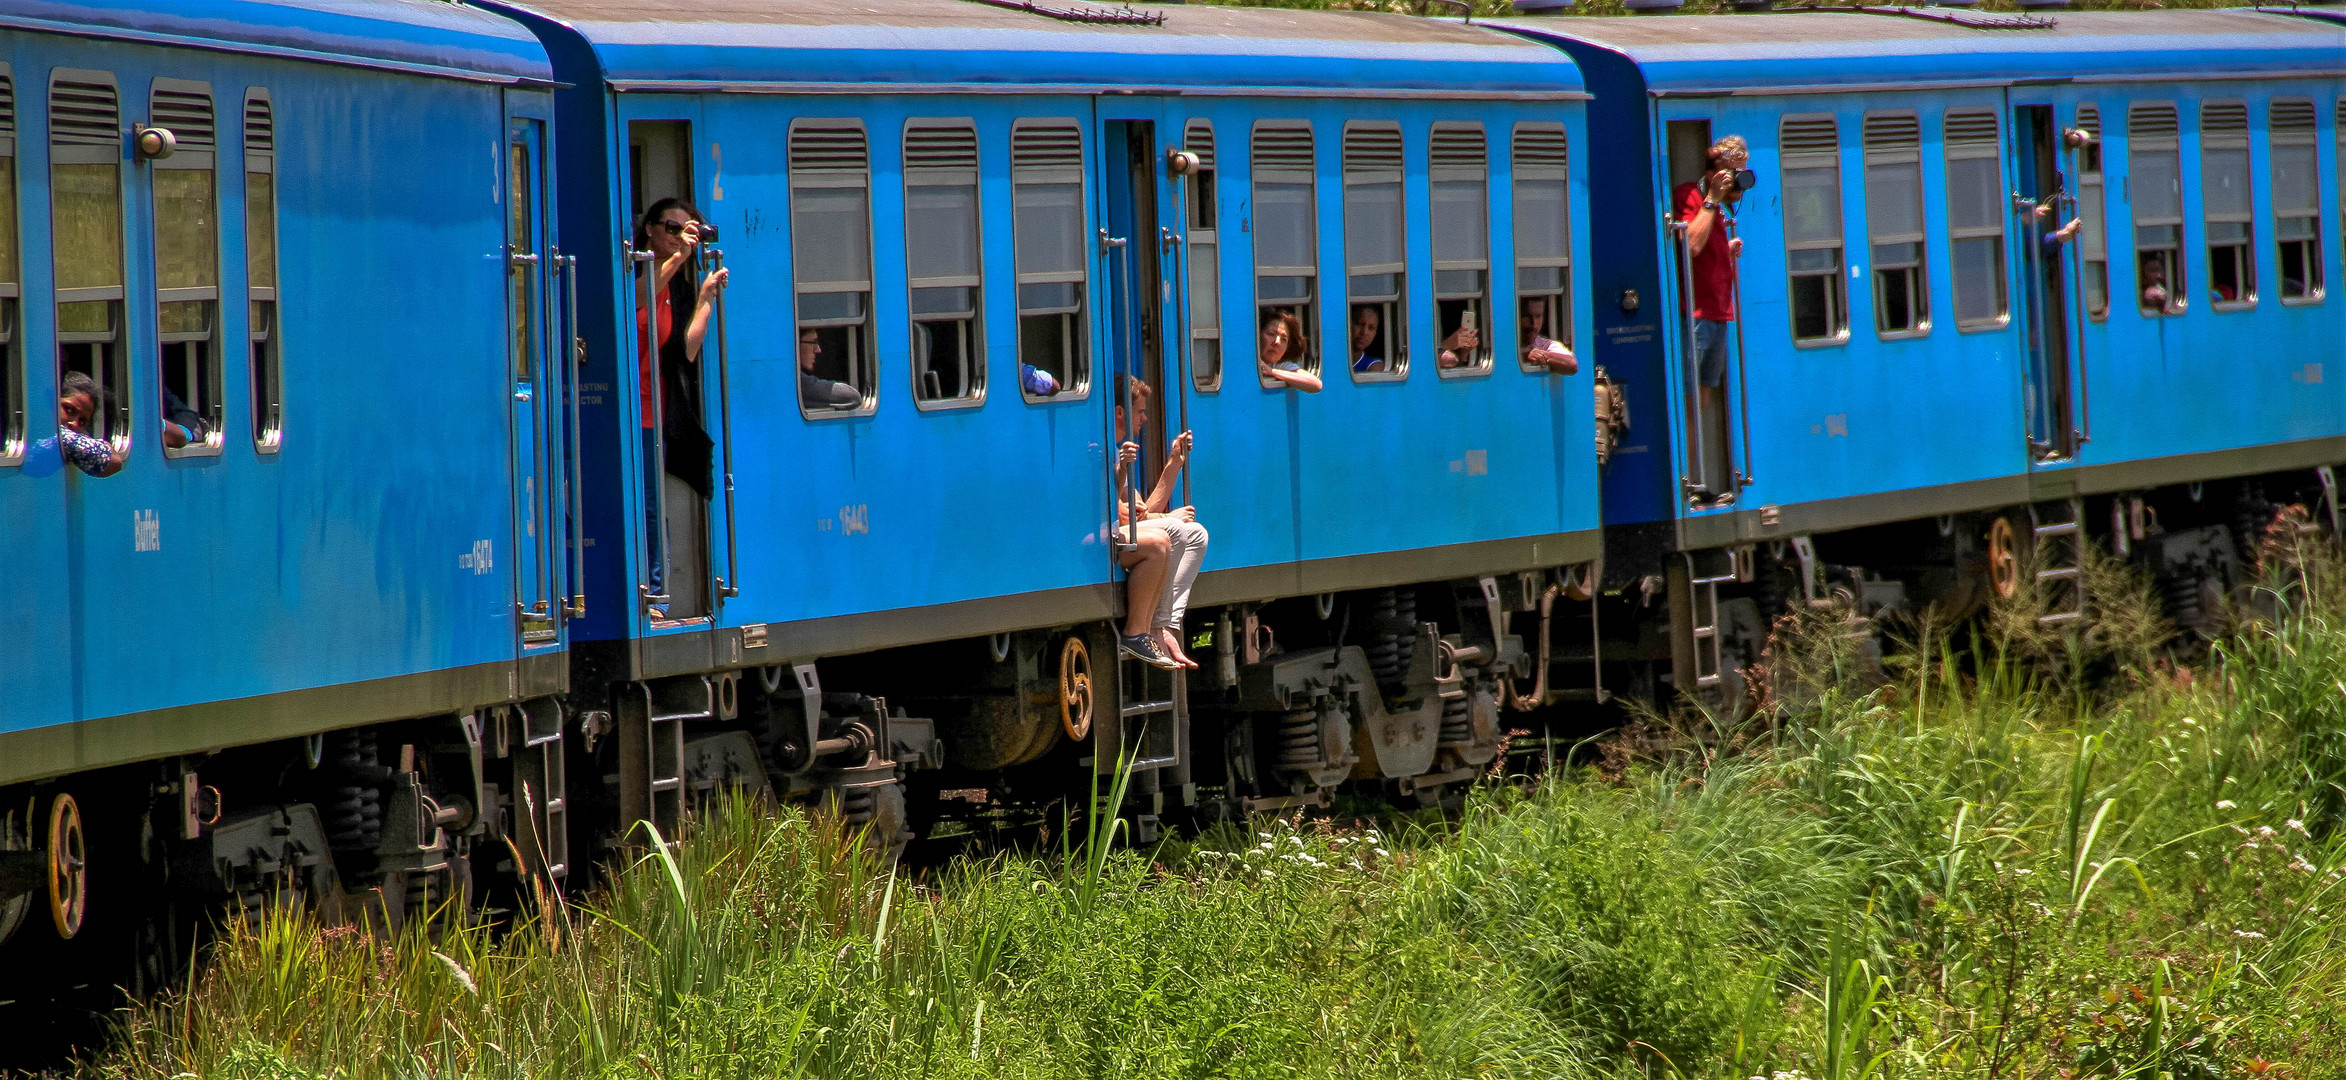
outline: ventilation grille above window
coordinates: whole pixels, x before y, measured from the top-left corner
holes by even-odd
[[[273,152],[273,120],[270,100],[264,97],[254,96],[246,99],[244,125],[246,150],[248,154]]]
[[[1080,168],[1083,164],[1081,131],[1073,122],[1026,125],[1019,126],[1014,132],[1012,154],[1014,167],[1021,169],[1044,168]]]
[[[2170,103],[2136,104],[2129,109],[2128,134],[2131,139],[2173,140],[2178,137],[2179,126],[2176,107]]]
[[[1311,170],[1314,162],[1313,132],[1307,127],[1280,127],[1262,126],[1255,130],[1253,138],[1253,157],[1256,168],[1287,168]]]
[[[2293,141],[2311,140],[2317,133],[2317,115],[2314,102],[2310,99],[2278,99],[2271,102],[2269,109],[2269,129],[2274,138],[2291,137]]]
[[[868,154],[864,132],[860,126],[850,123],[803,122],[792,126],[789,139],[789,168],[794,173],[838,173],[861,172],[868,169]]]
[[[1920,128],[1918,116],[1912,112],[1882,114],[1870,113],[1864,117],[1864,145],[1868,151],[1918,151],[1920,146]]]
[[[904,168],[909,171],[939,171],[974,172],[978,166],[978,144],[976,130],[965,125],[947,126],[911,126],[906,129],[904,137]]]
[[[1944,141],[1950,150],[1961,148],[1992,151],[1997,150],[1999,127],[1997,114],[1992,110],[1950,110],[1944,118]]]
[[[2249,132],[2248,108],[2243,100],[2204,102],[2201,109],[2201,125],[2203,142],[2208,145],[2229,148],[2242,148],[2247,145]]]
[[[1523,126],[1515,131],[1513,141],[1513,161],[1516,168],[1544,168],[1565,169],[1569,167],[1568,139],[1562,127],[1537,127]]]
[[[1466,126],[1444,126],[1436,125],[1431,134],[1430,163],[1436,167],[1465,168],[1482,169],[1486,160],[1486,148],[1484,132],[1480,125]]]
[[[1354,127],[1346,130],[1344,137],[1344,167],[1347,172],[1380,171],[1397,171],[1403,168],[1403,144],[1401,132],[1397,128],[1375,127]]]
[[[1215,164],[1215,143],[1213,130],[1209,121],[1190,121],[1185,130],[1184,145],[1186,150],[1196,156],[1202,169],[1212,169]]]
[[[57,144],[119,146],[121,137],[118,101],[113,87],[104,84],[81,82],[59,79],[52,86],[50,123],[52,142]]]
[[[0,137],[13,136],[15,129],[15,106],[12,79],[7,76],[0,76]]]
[[[216,131],[211,96],[207,93],[196,91],[156,90],[151,101],[150,124],[170,130],[179,148],[191,150],[213,150],[216,145]]]
[[[2095,138],[2100,138],[2101,128],[2098,107],[2090,104],[2081,104],[2077,109],[2076,126]]]
[[[1785,118],[1781,123],[1779,139],[1781,153],[1786,156],[1810,154],[1833,155],[1838,151],[1838,132],[1836,119],[1830,117]]]

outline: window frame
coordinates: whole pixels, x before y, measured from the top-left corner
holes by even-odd
[[[59,381],[66,371],[64,348],[74,345],[98,346],[91,377],[110,401],[99,403],[97,429],[128,468],[135,424],[135,366],[128,357],[129,177],[124,165],[121,81],[109,70],[53,68],[45,88],[49,122],[49,194],[53,327]],[[71,246],[59,241],[67,232],[59,225],[59,167],[100,164],[113,169],[114,195],[115,276],[121,279],[116,285],[63,288],[55,284],[65,277],[56,261]],[[93,88],[102,86],[110,95],[113,123],[106,142],[68,138],[58,116],[59,87],[66,84]],[[107,331],[65,331],[64,307],[84,303],[106,304]]]
[[[1830,169],[1835,208],[1831,221],[1834,231],[1832,241],[1794,241],[1791,236],[1791,215],[1788,205],[1782,217],[1788,326],[1793,344],[1800,350],[1844,346],[1852,339],[1847,283],[1847,207],[1838,114],[1830,112],[1813,111],[1780,115],[1777,127],[1777,149],[1784,190],[1791,191],[1790,174],[1796,169]],[[1820,278],[1826,281],[1827,335],[1803,338],[1799,333],[1797,306],[1792,300],[1797,283],[1804,278]],[[1821,121],[1832,127],[1833,141],[1831,151],[1789,151],[1786,135],[1794,123]],[[1809,250],[1834,252],[1832,269],[1822,273],[1794,269],[1793,252]]]
[[[182,138],[171,156],[148,162],[149,239],[155,304],[155,354],[158,414],[170,382],[165,366],[170,345],[202,346],[210,359],[200,400],[181,399],[206,426],[201,440],[173,450],[159,438],[158,447],[165,458],[220,456],[224,444],[225,398],[223,331],[223,262],[218,103],[209,83],[160,77],[151,80],[148,102],[148,122],[156,126],[157,110],[164,94],[200,95],[210,115],[212,134],[209,145]],[[166,290],[161,284],[164,241],[161,172],[201,171],[211,175],[211,285]],[[187,302],[209,304],[208,326],[200,335],[166,332],[162,322],[164,305]],[[200,373],[186,371],[191,391]],[[171,422],[169,415],[159,415],[159,424]]]
[[[2218,247],[2236,251],[2234,270],[2240,289],[2237,298],[2227,301],[2211,298],[2210,311],[2234,312],[2254,310],[2260,300],[2259,284],[2252,128],[2247,100],[2238,98],[2203,99],[2199,103],[2199,152],[2201,180],[2203,247],[2208,264],[2210,289],[2215,286]],[[2212,208],[2210,193],[2216,189],[2218,154],[2238,154],[2238,174],[2245,210],[2218,216]],[[2209,125],[2212,109],[2237,106],[2239,130],[2211,132]],[[2242,239],[2220,245],[2216,244],[2217,226],[2240,226]]]
[[[22,466],[28,445],[23,314],[23,239],[19,209],[21,178],[19,170],[16,85],[11,64],[0,60],[0,185],[0,233],[9,240],[0,250],[0,467]]]
[[[240,116],[245,186],[241,195],[246,247],[247,337],[252,349],[248,371],[253,411],[253,438],[256,454],[275,454],[282,449],[285,427],[285,401],[283,367],[284,333],[279,202],[275,171],[276,141],[273,100],[267,87],[247,87]],[[268,286],[255,285],[261,260],[255,256],[255,223],[251,195],[258,176],[268,192]],[[255,149],[256,130],[267,139],[266,149]],[[260,304],[269,305],[266,320],[256,317]],[[256,114],[262,122],[256,128]]]
[[[1909,340],[1929,337],[1933,327],[1928,266],[1928,228],[1923,179],[1920,110],[1908,109],[1867,110],[1861,116],[1861,142],[1866,230],[1877,340]],[[1911,180],[1912,231],[1884,231],[1874,172],[1876,168],[1905,168]],[[1889,310],[1888,273],[1906,273],[1908,327],[1894,330],[1886,325]],[[1884,246],[1912,245],[1915,255],[1910,263],[1885,265],[1881,251]],[[1883,138],[1877,140],[1877,119],[1882,121]],[[1907,125],[1902,132],[1891,128],[1901,120]]]
[[[2138,302],[2132,307],[2145,317],[2172,317],[2186,314],[2190,307],[2187,253],[2189,249],[2181,159],[2180,106],[2172,99],[2130,100],[2127,105],[2128,161],[2125,182],[2133,245],[2132,291]],[[2133,184],[2141,172],[2137,164],[2151,153],[2169,154],[2174,173],[2176,214],[2171,222],[2146,216],[2141,209],[2143,201],[2134,197]],[[2156,312],[2141,306],[2142,234],[2145,227],[2172,227],[2176,232],[2172,248],[2150,250],[2169,252],[2166,306]],[[2173,136],[2145,136],[2137,133],[2136,114],[2151,112],[2164,108],[2175,127]]]
[[[1090,235],[1088,151],[1091,139],[1084,123],[1073,116],[1021,117],[1013,119],[1011,141],[1012,233],[1014,280],[1012,299],[1018,344],[1016,365],[1026,364],[1026,323],[1029,317],[1018,292],[1028,284],[1073,284],[1075,301],[1072,311],[1032,310],[1061,317],[1068,332],[1062,344],[1070,350],[1064,355],[1071,372],[1082,376],[1049,397],[1029,394],[1019,378],[1021,398],[1030,405],[1088,400],[1094,379],[1092,322],[1096,315],[1091,291],[1096,249]],[[1021,265],[1026,249],[1019,241],[1023,216],[1017,211],[1019,188],[1024,184],[1064,184],[1073,183],[1078,197],[1075,214],[1079,227],[1080,268],[1075,277],[1056,276],[1055,272],[1039,271],[1031,276]],[[1053,129],[1071,130],[1077,139],[1075,164],[1020,165],[1020,132]]]
[[[1219,240],[1221,214],[1219,180],[1216,162],[1216,138],[1212,120],[1196,116],[1183,123],[1183,148],[1199,160],[1195,174],[1185,179],[1183,192],[1184,238],[1188,277],[1188,294],[1184,308],[1189,344],[1188,361],[1193,388],[1202,393],[1218,393],[1222,388],[1228,361],[1224,333],[1222,285],[1225,279]],[[1199,326],[1196,280],[1196,270],[1201,265],[1210,267],[1211,284],[1201,292],[1211,300],[1212,326]],[[1198,371],[1199,342],[1212,341],[1214,360],[1210,378]]]
[[[2012,296],[2010,180],[2004,165],[2005,116],[1996,106],[1960,105],[1941,109],[1941,153],[1947,208],[1950,292],[1956,329],[1960,333],[1994,333],[2012,326]],[[1985,246],[1992,254],[1993,315],[1968,319],[1963,316],[1964,277],[1959,256],[1965,241],[1990,241]],[[1992,179],[1990,225],[1957,226],[1955,213],[1963,194],[1958,190],[1955,164],[1960,161],[1989,161]],[[1989,138],[1957,141],[1952,135],[1957,117],[1977,115],[1989,118]]]
[[[2320,180],[2322,176],[2317,103],[2313,98],[2276,97],[2267,101],[2267,145],[2268,173],[2277,180],[2282,147],[2303,149],[2309,156],[2307,183],[2312,197],[2311,205],[2285,211],[2280,202],[2277,181],[2272,201],[2275,271],[2285,268],[2284,248],[2292,244],[2305,244],[2305,293],[2293,297],[2288,294],[2285,274],[2278,280],[2277,299],[2285,307],[2317,306],[2326,300],[2326,250],[2323,241]],[[2284,103],[2303,106],[2304,126],[2280,127],[2280,111]],[[2283,221],[2304,221],[2311,235],[2298,239],[2283,239]]]
[[[1547,337],[1575,354],[1572,256],[1573,228],[1569,130],[1561,121],[1517,121],[1509,130],[1509,207],[1514,227],[1510,254],[1515,268],[1513,313],[1519,327],[1526,299],[1538,298],[1548,310]],[[1561,253],[1553,258],[1528,256],[1524,233],[1526,196],[1523,187],[1525,181],[1561,183],[1560,217],[1563,243]],[[1527,134],[1555,135],[1555,161],[1527,161]],[[1556,289],[1527,290],[1527,270],[1558,270]],[[1525,362],[1522,357],[1531,348],[1518,329],[1514,349],[1522,372],[1549,374],[1554,369]]]
[[[2085,141],[2076,151],[2079,196],[2077,214],[2082,226],[2078,240],[2081,290],[2093,282],[2098,268],[2101,305],[2095,307],[2090,294],[2079,297],[2091,322],[2106,322],[2110,315],[2112,293],[2109,266],[2108,200],[2100,110],[2096,102],[2080,102],[2075,108],[2075,127],[2085,134]]]
[[[1398,120],[1350,120],[1342,128],[1341,184],[1343,191],[1345,322],[1344,366],[1355,383],[1405,382],[1409,375],[1407,215],[1406,140]],[[1353,239],[1355,221],[1352,188],[1390,184],[1394,191],[1391,207],[1394,232],[1390,240],[1401,261],[1356,266]],[[1383,322],[1380,330],[1386,351],[1384,372],[1355,371],[1350,336],[1356,306],[1375,305]],[[1356,163],[1354,132],[1390,132],[1392,163]],[[1355,292],[1356,278],[1386,276],[1393,278],[1393,290],[1362,300]]]
[[[810,420],[841,419],[874,415],[880,398],[879,352],[876,340],[876,245],[873,235],[873,175],[870,132],[864,117],[794,117],[786,130],[786,186],[791,233],[790,262],[791,337],[790,341],[792,373],[801,416]],[[864,246],[866,279],[815,282],[820,285],[861,285],[864,302],[860,319],[828,318],[808,320],[803,297],[810,295],[855,295],[854,288],[810,292],[803,277],[800,244],[807,235],[801,213],[800,190],[855,188],[855,183],[816,182],[816,177],[836,175],[844,179],[859,172],[863,215],[861,236]],[[844,383],[860,393],[859,403],[851,408],[812,408],[805,397],[797,356],[798,340],[806,331],[861,328],[860,355],[849,360]],[[800,169],[796,152],[801,129],[846,130],[851,127],[861,139],[863,167],[831,170]]]
[[[990,383],[990,356],[985,329],[986,292],[984,288],[983,141],[974,117],[907,117],[900,128],[899,139],[904,245],[908,376],[915,408],[922,412],[977,408],[986,404]],[[977,273],[944,279],[914,278],[911,251],[916,239],[912,221],[914,187],[966,188],[970,194],[970,237]],[[915,298],[923,288],[968,288],[972,293],[967,323],[962,394],[935,398],[925,396],[921,380],[925,364],[921,352],[923,322]],[[914,130],[967,132],[970,149],[967,182],[916,181],[917,176],[934,176],[960,170],[915,165],[911,159]],[[963,281],[967,284],[940,284],[936,281]]]
[[[1249,143],[1249,193],[1254,229],[1251,290],[1254,301],[1250,343],[1259,356],[1264,311],[1269,308],[1295,307],[1303,338],[1302,356],[1282,361],[1296,363],[1300,370],[1322,377],[1324,344],[1316,340],[1320,327],[1324,288],[1318,266],[1321,242],[1319,226],[1319,164],[1317,130],[1309,119],[1261,118],[1251,124]],[[1266,182],[1302,188],[1306,199],[1302,220],[1308,230],[1307,254],[1313,261],[1307,266],[1270,266],[1263,263],[1263,210],[1262,189]],[[1301,169],[1286,164],[1266,168],[1262,162],[1265,132],[1302,132],[1308,148],[1308,164]],[[1305,296],[1301,301],[1264,299],[1263,282],[1268,279],[1295,279],[1305,282]],[[1267,391],[1285,391],[1287,383],[1258,374],[1258,386]],[[1295,271],[1288,273],[1266,273],[1267,270]]]
[[[1493,264],[1490,221],[1492,176],[1488,132],[1481,120],[1467,121],[1436,121],[1430,127],[1427,178],[1427,234],[1432,263],[1427,277],[1433,315],[1431,330],[1437,377],[1445,379],[1487,377],[1495,371],[1496,344],[1500,335],[1492,317]],[[1480,210],[1467,218],[1479,227],[1481,256],[1479,260],[1442,260],[1436,207],[1444,183],[1474,187]],[[1441,312],[1443,303],[1465,301],[1477,315],[1478,341],[1473,358],[1455,367],[1444,368],[1439,365],[1440,342],[1447,337]],[[1474,165],[1437,163],[1435,147],[1444,132],[1472,133],[1480,151]],[[1476,273],[1478,285],[1473,293],[1444,292],[1442,278],[1445,273]]]

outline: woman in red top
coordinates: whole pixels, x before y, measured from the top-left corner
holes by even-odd
[[[657,515],[659,478],[655,462],[664,461],[666,472],[685,482],[705,501],[712,493],[712,442],[703,425],[698,363],[709,324],[712,301],[726,285],[729,271],[721,268],[695,281],[694,262],[702,226],[696,210],[680,199],[664,198],[651,205],[636,229],[635,247],[654,254],[649,275],[639,275],[638,300],[640,423],[646,434],[645,470],[647,519],[655,553],[665,534]],[[663,585],[665,558],[656,553],[652,559],[655,591]],[[653,453],[652,430],[657,423],[660,454]]]

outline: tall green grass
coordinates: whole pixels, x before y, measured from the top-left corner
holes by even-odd
[[[2331,909],[2346,902],[2346,588],[2332,559],[2294,559],[2260,605],[2280,617],[2247,624],[2192,669],[2165,661],[2147,608],[2070,639],[1978,632],[1928,634],[1884,672],[1797,656],[1801,627],[1786,627],[1776,660],[1802,682],[1746,723],[1688,716],[1594,768],[1486,789],[1454,823],[1229,826],[1145,851],[1082,842],[1040,854],[1004,854],[913,877],[868,858],[838,827],[767,807],[733,803],[652,844],[599,893],[560,904],[505,934],[453,925],[382,941],[286,915],[220,942],[191,990],[129,1014],[121,1039],[85,1071],[132,1077],[1654,1077],[1864,1080],[1893,1077],[2212,1078],[2346,1076],[2346,958]],[[2100,582],[2106,609],[2149,602],[2123,575]],[[1845,617],[1823,612],[1823,649],[1845,647]]]

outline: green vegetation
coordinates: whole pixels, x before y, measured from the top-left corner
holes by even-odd
[[[995,857],[917,879],[877,869],[835,831],[795,814],[735,805],[628,867],[611,888],[501,937],[459,928],[387,943],[286,917],[222,943],[189,995],[140,1011],[92,1073],[142,1077],[1495,1077],[2060,1077],[2180,1079],[2346,1076],[2346,962],[2331,909],[2346,902],[2346,576],[2325,561],[2266,598],[2280,619],[2248,624],[2191,669],[2164,660],[2148,602],[2119,569],[2099,565],[2100,629],[2066,636],[2007,612],[1953,641],[1928,633],[1883,672],[1850,650],[1845,615],[1822,612],[1783,625],[1772,661],[1776,701],[1748,722],[1654,721],[1615,735],[1587,766],[1542,782],[1492,786],[1453,824],[1220,828],[1187,845]]]

